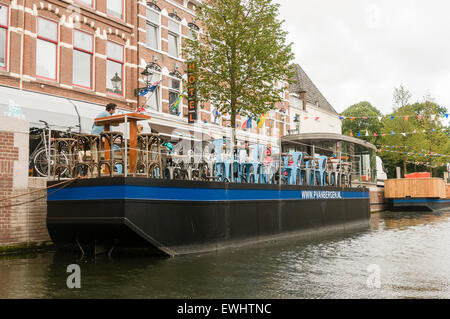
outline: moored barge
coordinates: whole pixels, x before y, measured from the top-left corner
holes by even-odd
[[[138,251],[169,256],[205,252],[290,237],[316,237],[322,235],[340,234],[369,228],[370,212],[369,189],[362,185],[363,162],[369,168],[375,153],[373,146],[368,150],[363,145],[351,146],[351,141],[343,141],[344,136],[326,136],[326,144],[313,144],[302,138],[285,140],[276,145],[263,144],[259,141],[234,141],[230,138],[201,135],[193,139],[186,134],[178,135],[159,132],[143,133],[130,132],[130,141],[120,133],[105,131],[98,137],[90,135],[79,135],[71,139],[55,140],[56,148],[55,175],[71,173],[71,177],[83,175],[83,179],[74,179],[58,189],[49,188],[47,199],[47,226],[52,240],[57,247],[75,249],[87,252]],[[134,114],[107,118],[113,124],[123,121],[140,120],[140,116]],[[58,163],[62,153],[67,151],[68,163]],[[54,186],[58,181],[49,181],[48,186]],[[355,154],[360,146],[360,154]]]
[[[367,228],[370,216],[369,203],[369,192],[367,188],[316,187],[292,185],[250,184],[165,180],[129,177],[114,177],[77,180],[54,194],[49,189],[47,224],[52,239],[59,247],[88,250],[111,249],[128,251],[137,249],[152,254],[177,255],[218,250],[224,248],[295,236],[313,237],[328,234],[344,234],[348,232]]]

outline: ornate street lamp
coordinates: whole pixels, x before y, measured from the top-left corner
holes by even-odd
[[[114,93],[119,93],[121,91],[122,81],[121,77],[119,76],[117,72],[116,72],[113,78],[111,78],[111,81],[113,88]]]
[[[143,80],[145,84],[145,87],[135,89],[135,97],[140,96],[141,93],[149,89],[152,85],[152,83],[151,83],[154,73],[153,71],[159,71],[161,70],[159,66],[159,65],[154,62],[149,62],[151,63],[147,64],[144,70],[141,74]]]

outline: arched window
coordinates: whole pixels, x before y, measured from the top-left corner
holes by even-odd
[[[159,12],[161,12],[161,11],[160,7],[153,3],[149,2],[147,2],[147,6]]]
[[[188,23],[188,36],[190,39],[194,39],[194,38],[198,39],[198,34],[200,30],[200,29],[196,24],[192,23]]]
[[[169,15],[169,17],[178,21],[181,21],[181,18],[177,15],[174,13],[169,13],[168,17]]]

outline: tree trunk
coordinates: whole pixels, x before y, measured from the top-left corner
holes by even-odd
[[[232,144],[235,145],[237,144],[236,133],[236,111],[234,107],[232,107],[231,112],[231,128],[232,128],[231,132],[232,136],[231,135]]]

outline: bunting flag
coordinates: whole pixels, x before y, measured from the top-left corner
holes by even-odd
[[[251,129],[252,127],[252,120],[253,116],[249,117],[242,125],[242,129],[243,128]]]
[[[376,118],[381,122],[383,117],[381,116],[350,116],[348,117],[340,115],[338,119],[343,120],[349,119],[352,121],[356,119],[367,119]],[[424,115],[389,115],[389,118],[392,120],[399,118],[403,118],[407,121],[412,117],[417,117],[418,121],[419,120],[423,119]],[[433,121],[440,118],[442,116],[435,114],[433,114],[429,116],[431,120],[432,121]],[[442,117],[448,119],[449,117],[449,113],[445,113]]]
[[[154,83],[150,86],[149,86],[143,90],[139,93],[139,96],[144,96],[149,93],[153,92],[159,85],[161,81],[158,81]]]
[[[170,110],[173,111],[178,108],[179,105],[185,93],[184,91],[183,93],[179,95],[177,99],[172,105],[171,107],[170,105]]]
[[[391,131],[391,133],[383,133],[379,135],[376,132],[372,133],[373,136],[377,136],[396,135],[400,135],[407,136],[405,135],[415,134],[419,132],[422,133],[428,133],[437,132],[442,129],[432,129],[427,131],[426,129],[418,131],[415,129],[414,131],[410,132],[399,132]],[[361,132],[359,130],[355,135],[361,136]],[[367,131],[366,132],[365,136],[369,136],[372,134]],[[349,132],[352,134],[349,136],[353,136],[354,135],[353,132]],[[441,128],[444,129],[445,127]]]
[[[266,120],[268,116],[268,114],[264,114],[262,117],[257,120],[257,128],[261,128]]]

